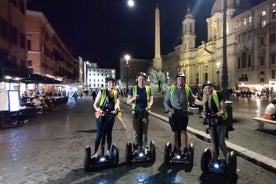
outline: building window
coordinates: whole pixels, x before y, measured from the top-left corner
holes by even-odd
[[[272,11],[272,19],[276,18],[276,9],[275,9],[273,10]]]
[[[204,75],[205,81],[208,81],[208,73],[205,73]]]
[[[251,15],[248,19],[248,22],[251,23],[252,21],[252,17]]]
[[[248,31],[248,40],[252,40],[251,39],[252,32],[250,31]]]
[[[243,20],[243,24],[246,25],[247,23],[247,19],[245,17]]]
[[[266,36],[262,35],[260,37],[260,45],[263,46],[265,45],[265,37]]]
[[[244,74],[244,80],[247,81],[248,81],[248,77],[247,74]]]
[[[273,19],[276,18],[276,3],[272,3],[272,17]]]
[[[248,68],[252,67],[251,66],[252,61],[251,60],[251,55],[248,55]]]
[[[276,39],[276,33],[275,32],[270,34],[270,38],[268,39],[270,39],[270,43],[274,43]]]
[[[275,79],[275,70],[272,70],[271,73],[271,78],[274,79]]]
[[[245,51],[243,54],[242,52],[242,66],[240,67],[245,68],[246,68],[246,65],[247,59]]]
[[[262,26],[263,28],[266,24],[266,20],[262,20]]]
[[[260,59],[260,64],[262,67],[265,63],[265,58],[262,56]]]
[[[32,66],[32,60],[27,60],[27,66]]]
[[[238,69],[242,68],[241,67],[240,57],[238,57]]]
[[[261,15],[262,17],[262,24],[261,24],[263,28],[267,23],[266,20],[266,11],[262,11]]]
[[[276,64],[276,54],[274,53],[272,54],[271,55],[271,64]]]

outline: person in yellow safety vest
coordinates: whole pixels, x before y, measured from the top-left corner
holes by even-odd
[[[173,145],[174,147],[173,152],[176,153],[181,153],[180,147],[181,143],[177,140],[180,140],[178,136],[181,131],[183,142],[183,148],[184,156],[187,156],[188,137],[186,129],[187,129],[189,118],[188,119],[189,111],[189,106],[190,104],[194,104],[201,105],[201,101],[197,100],[192,93],[191,89],[185,83],[185,75],[183,72],[179,72],[176,76],[176,84],[171,86],[167,91],[164,100],[163,104],[165,108],[168,113],[169,121],[170,126],[173,133]]]
[[[226,121],[222,121],[227,119],[227,113],[225,109],[226,108],[224,96],[219,92],[215,90],[211,82],[207,81],[203,84],[203,107],[202,116],[205,117],[207,113],[211,114],[215,114],[219,117],[218,121],[218,125],[216,129],[217,131],[218,141],[218,145],[223,154],[222,161],[223,164],[226,164],[227,149],[225,141],[225,139],[227,131],[227,126]],[[219,153],[216,152],[215,141],[215,134],[214,127],[207,125],[205,125],[207,129],[207,131],[210,135],[211,140],[212,160],[214,163],[218,158]]]
[[[146,73],[142,72],[139,72],[136,76],[136,82],[137,84],[131,87],[128,93],[127,102],[127,104],[132,104],[132,109],[139,110],[143,110],[150,111],[151,108],[153,104],[153,98],[150,87],[145,85],[146,83],[147,77]],[[139,131],[139,122],[140,120],[138,116],[137,111],[132,111],[133,117],[133,128],[135,132],[134,143],[136,149],[138,145],[142,145],[142,143],[144,147],[147,147],[148,126],[149,122],[148,113],[146,116],[143,120],[144,124],[143,125],[142,136],[143,134],[143,141],[141,144],[139,141],[138,136],[141,135]]]
[[[118,96],[118,92],[115,88],[115,79],[111,78],[112,77],[107,77],[106,79],[107,87],[100,90],[97,95],[94,103],[93,106],[96,112],[95,113],[96,119],[97,133],[95,141],[95,144],[93,157],[97,157],[98,153],[97,152],[103,135],[103,129],[104,127],[107,135],[107,154],[110,154],[110,150],[112,141],[112,133],[113,127],[115,120],[115,116],[117,115],[119,107],[119,103],[120,103]],[[110,111],[114,115],[111,120],[106,118],[110,118],[110,116],[105,116],[103,112]]]

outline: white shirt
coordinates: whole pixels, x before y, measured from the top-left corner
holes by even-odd
[[[275,114],[276,112],[276,108],[274,104],[270,103],[266,108],[264,113],[270,115]]]
[[[35,98],[35,99],[32,100],[32,104],[33,103],[35,107],[37,107],[41,105],[41,101],[40,100]]]

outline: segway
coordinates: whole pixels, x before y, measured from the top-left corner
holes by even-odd
[[[110,152],[110,154],[105,154],[105,141],[107,136],[106,131],[106,124],[110,123],[115,116],[116,114],[106,111],[101,115],[102,117],[100,118],[105,118],[105,121],[101,122],[102,123],[103,123],[101,143],[101,153],[96,157],[92,157],[91,152],[91,147],[89,146],[88,145],[85,149],[84,166],[84,170],[87,171],[91,171],[98,167],[102,167],[106,166],[107,167],[112,166],[110,167],[115,167],[118,165],[119,159],[119,151],[117,146],[115,145],[117,144],[112,144]]]
[[[143,144],[143,129],[144,119],[148,117],[148,112],[144,109],[142,110],[134,110],[136,115],[138,119],[139,117],[139,133],[138,137],[139,141],[138,148],[133,144],[129,142],[126,145],[126,159],[125,161],[126,165],[130,165],[134,163],[149,162],[154,163],[156,158],[155,145],[154,141],[151,141],[150,144],[149,148],[145,147]]]
[[[167,165],[180,164],[180,165],[182,164],[184,169],[186,172],[190,172],[191,171],[193,167],[194,151],[194,147],[192,143],[189,144],[187,149],[187,153],[185,156],[184,151],[182,152],[180,148],[181,148],[181,132],[178,132],[178,150],[174,150],[172,149],[172,145],[169,141],[165,146],[164,151],[164,163]]]
[[[216,153],[218,154],[218,158],[212,160],[212,154],[210,148],[206,148],[202,154],[201,159],[201,168],[202,172],[206,174],[211,173],[219,173],[231,175],[236,175],[237,163],[237,156],[235,151],[232,151],[227,154],[227,157],[225,162],[219,158],[219,152],[218,137],[217,128],[219,120],[217,115],[215,114],[207,114],[204,122],[206,126],[207,125],[208,125],[213,128],[214,132]]]

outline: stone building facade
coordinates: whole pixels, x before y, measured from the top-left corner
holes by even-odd
[[[275,88],[274,86],[276,67],[275,63],[276,45],[276,16],[276,0],[268,0],[252,8],[245,11],[241,11],[241,5],[239,0],[227,0],[226,20],[227,52],[228,88],[236,89],[243,85],[251,88],[255,88],[260,85],[266,87]],[[216,0],[213,6],[210,17],[206,19],[208,33],[207,34],[207,41],[202,43],[199,47],[195,47],[195,20],[188,9],[187,13],[182,23],[183,29],[182,44],[176,46],[174,51],[164,56],[163,57],[163,72],[168,72],[173,75],[178,71],[186,72],[186,82],[191,86],[201,86],[204,81],[208,80],[221,86],[223,55],[223,1]]]
[[[55,31],[42,12],[37,11],[27,10],[26,13],[26,28],[27,46],[28,50],[27,55],[27,67],[31,68],[34,73],[38,73],[43,75],[47,75],[57,79],[61,79],[65,82],[72,82],[78,80],[79,76],[78,77],[79,71],[78,73],[79,64],[78,57],[75,57],[71,51],[65,46],[63,42]]]

